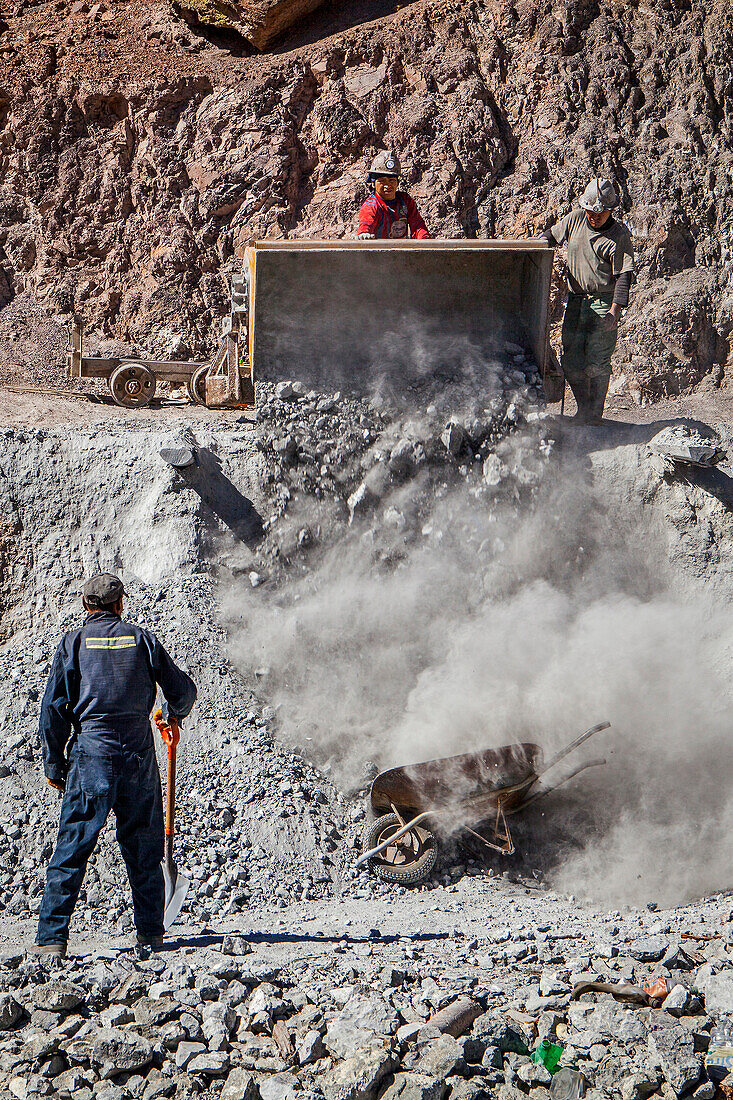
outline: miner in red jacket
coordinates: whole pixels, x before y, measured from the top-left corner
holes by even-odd
[[[403,239],[409,236],[416,239],[428,239],[430,235],[414,201],[407,193],[397,190],[401,164],[393,151],[386,151],[377,155],[370,167],[368,179],[373,191],[359,210],[358,235],[359,240],[378,239]]]

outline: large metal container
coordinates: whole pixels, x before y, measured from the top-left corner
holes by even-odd
[[[299,380],[314,388],[369,392],[382,380],[399,390],[431,375],[459,376],[480,386],[495,376],[497,357],[505,357],[505,341],[511,341],[531,352],[543,375],[548,361],[548,304],[553,255],[545,239],[531,240],[323,241],[261,241],[246,249],[244,272],[246,281],[247,347],[242,343],[255,381]]]

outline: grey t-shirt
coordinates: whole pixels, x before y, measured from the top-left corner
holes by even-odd
[[[627,228],[611,216],[602,228],[594,229],[589,225],[584,209],[576,208],[547,231],[558,245],[568,242],[568,282],[571,292],[612,297],[619,274],[633,271],[633,248],[630,234]]]

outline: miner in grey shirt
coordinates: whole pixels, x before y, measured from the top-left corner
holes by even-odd
[[[618,197],[611,180],[596,178],[588,186],[579,201],[579,206],[550,228],[544,235],[551,245],[568,244],[568,296],[562,329],[562,369],[577,402],[579,420],[586,423],[600,423],[611,373],[611,357],[616,344],[619,315],[628,304],[633,272],[633,250],[629,230],[610,213],[618,204]]]

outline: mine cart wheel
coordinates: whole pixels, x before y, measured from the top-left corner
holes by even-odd
[[[109,388],[116,403],[126,408],[139,408],[148,405],[154,395],[156,387],[156,379],[154,374],[145,366],[141,364],[120,364],[112,373],[109,380]]]
[[[205,381],[210,366],[206,364],[196,369],[187,384],[188,393],[193,403],[200,405],[205,406],[206,400]]]
[[[413,828],[394,845],[369,861],[370,868],[382,880],[403,885],[413,885],[423,882],[434,868],[438,853],[437,842],[433,833],[422,824]],[[364,850],[367,851],[378,846],[401,828],[402,824],[395,814],[389,812],[367,826],[364,836]]]

